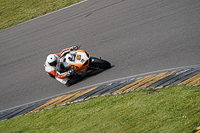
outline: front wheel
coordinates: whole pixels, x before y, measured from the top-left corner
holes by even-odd
[[[91,57],[90,59],[90,63],[89,66],[92,67],[97,67],[101,69],[108,69],[112,66],[111,65],[108,61],[100,59],[95,57]]]

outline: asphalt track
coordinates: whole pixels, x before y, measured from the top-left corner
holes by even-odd
[[[1,72],[0,87],[0,110],[2,110],[37,100],[98,83],[128,76],[154,71],[178,67],[200,64],[200,0],[148,0],[89,0],[82,3],[24,23],[5,29],[0,31],[0,68]],[[62,49],[72,45],[80,45],[93,56],[100,57],[111,62],[114,67],[95,76],[86,79],[70,87],[67,87],[52,79],[45,73],[43,65],[47,55],[50,53],[60,52]]]

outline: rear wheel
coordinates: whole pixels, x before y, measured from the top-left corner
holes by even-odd
[[[89,66],[92,67],[97,67],[101,69],[108,69],[112,66],[111,65],[108,61],[100,59],[95,57],[91,57],[90,59],[90,63]]]

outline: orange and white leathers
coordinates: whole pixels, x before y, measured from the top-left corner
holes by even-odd
[[[55,66],[51,66],[47,61],[46,59],[44,66],[45,67],[45,71],[48,72],[46,73],[57,80],[63,84],[66,84],[69,79],[68,78],[67,72],[63,73],[58,73],[60,72],[56,71],[56,67]],[[65,54],[70,52],[70,48],[65,48],[67,49],[63,49],[60,53],[55,54],[55,55],[57,58],[57,62],[59,62],[60,57],[61,57]]]

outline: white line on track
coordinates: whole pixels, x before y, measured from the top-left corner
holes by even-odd
[[[23,106],[35,103],[40,101],[44,101],[45,100],[54,98],[60,96],[71,93],[86,89],[91,88],[93,87],[102,85],[112,83],[114,82],[126,80],[134,78],[141,77],[147,75],[158,73],[160,73],[168,71],[172,71],[182,69],[196,68],[200,67],[200,64],[195,65],[189,66],[188,66],[173,68],[161,70],[151,72],[135,75],[121,78],[108,81],[107,81],[100,83],[94,84],[89,86],[83,87],[79,89],[74,90],[64,93],[59,94],[57,95],[51,96],[46,98],[31,102],[21,105],[10,108],[0,111],[0,113],[5,112],[5,111],[17,108]]]
[[[85,0],[80,2],[79,2],[69,6],[63,8],[55,11],[53,12],[48,13],[44,15],[37,17],[33,19],[29,20],[25,22],[24,23],[37,19],[51,14],[55,13],[68,8],[72,7],[85,2],[89,0]]]
[[[24,22],[14,25],[14,26],[18,25],[19,25],[32,21],[40,18],[54,13],[58,12],[63,10],[77,5],[88,1],[89,0],[86,0],[79,2],[69,6],[63,8],[52,12],[46,14],[32,19],[30,20],[28,20]],[[10,28],[13,27],[12,25],[11,27],[9,27],[1,30],[5,30]]]

